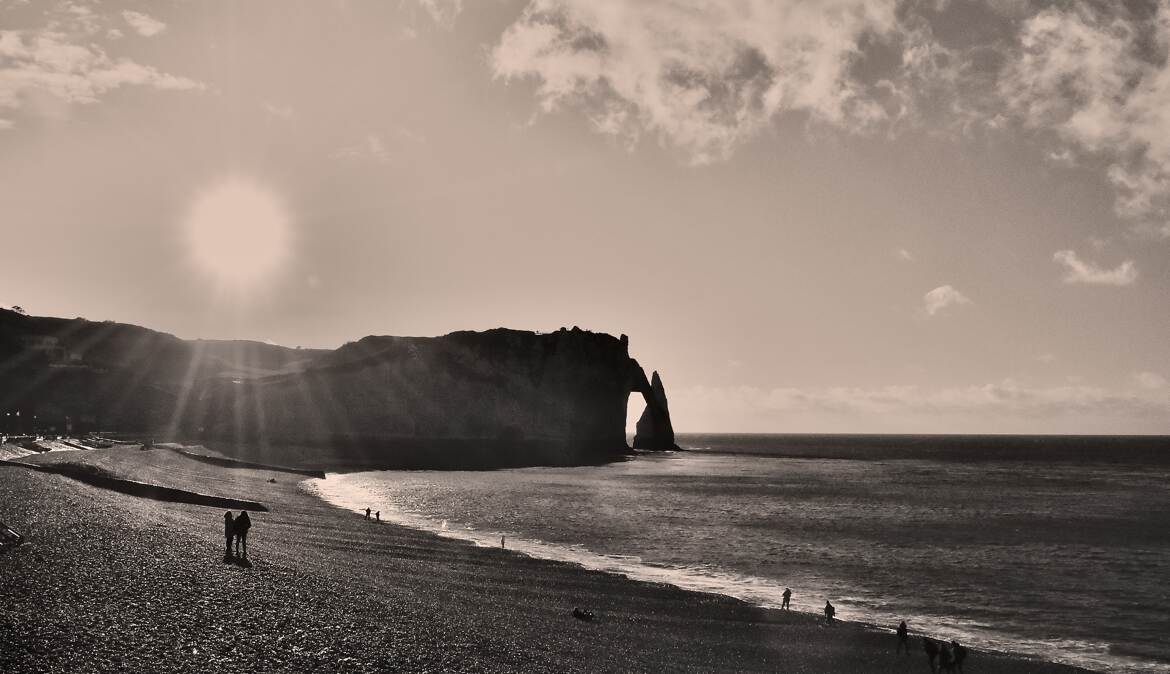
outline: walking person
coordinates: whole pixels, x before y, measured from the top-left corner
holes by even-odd
[[[937,672],[936,662],[939,655],[939,646],[935,641],[928,637],[923,637],[923,648],[928,658],[928,663],[932,674]]]
[[[951,646],[945,642],[943,642],[940,649],[939,658],[939,672],[953,674],[955,670],[954,667],[954,656]]]
[[[225,556],[225,560],[229,559],[232,555],[232,549],[234,534],[234,521],[232,511],[227,511],[224,515]]]
[[[247,535],[251,526],[250,517],[246,511],[241,511],[240,515],[236,517],[234,524],[234,530],[236,542],[236,555],[242,559],[247,559]]]
[[[792,593],[790,588],[786,588],[782,595],[782,603],[781,610],[790,610],[790,601]]]
[[[908,627],[906,621],[902,620],[897,629],[898,644],[896,650],[896,654],[904,650],[907,656],[909,656]]]
[[[372,512],[370,508],[368,506],[365,510],[365,519],[368,520],[370,519],[371,513]]]
[[[380,511],[377,511],[375,514],[376,521],[380,522]]]
[[[826,619],[827,624],[832,624],[834,621],[835,611],[835,607],[827,600],[824,608],[824,612]]]
[[[952,640],[951,644],[953,652],[954,665],[959,674],[963,674],[963,663],[967,656],[967,649],[956,640]]]

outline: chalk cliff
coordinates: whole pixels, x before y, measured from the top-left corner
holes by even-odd
[[[649,450],[674,447],[665,393],[656,372],[651,383],[628,351],[628,339],[571,328],[545,334],[505,329],[453,333],[439,337],[367,337],[332,351],[301,350],[247,342],[188,341],[134,326],[20,316],[0,311],[0,379],[14,384],[0,389],[0,407],[35,412],[41,432],[100,430],[131,431],[261,453],[274,463],[294,447],[327,463],[392,467],[476,468],[521,465],[565,465],[606,461],[629,451],[624,435],[629,394],[640,394],[648,404],[636,445]]]

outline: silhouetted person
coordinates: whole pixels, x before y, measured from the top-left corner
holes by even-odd
[[[933,673],[937,671],[936,662],[939,655],[939,646],[935,641],[928,637],[923,637],[923,648],[928,658],[930,670]]]
[[[952,640],[951,644],[953,652],[954,662],[955,666],[960,674],[963,672],[963,663],[967,656],[967,649],[956,640]]]
[[[234,526],[236,553],[239,558],[247,558],[247,535],[251,526],[250,517],[246,511],[241,511],[240,515],[235,518]]]
[[[782,610],[790,610],[790,601],[792,593],[790,588],[786,588],[782,595]]]
[[[377,511],[375,514],[376,519],[379,523],[380,521],[380,511]]]
[[[834,623],[835,607],[827,600],[824,609],[824,613],[826,617],[826,622],[830,624]]]
[[[371,511],[371,510],[368,506],[365,510],[365,519],[370,519]]]
[[[230,557],[232,554],[232,549],[234,534],[234,528],[235,524],[233,519],[233,515],[231,511],[227,511],[224,515],[225,554],[225,557]]]
[[[939,657],[939,673],[943,672],[954,673],[954,659],[953,652],[950,645],[944,642],[941,646]]]
[[[896,654],[900,652],[904,649],[907,656],[909,656],[908,629],[907,624],[903,619],[900,623],[897,629],[898,644],[896,650]]]
[[[505,536],[501,536],[501,547],[503,550],[506,546],[505,545]]]

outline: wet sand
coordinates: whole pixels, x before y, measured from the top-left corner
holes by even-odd
[[[300,476],[255,469],[218,467],[163,450],[116,449],[42,454],[35,461],[78,461],[98,465],[124,478],[264,503],[271,512],[252,514],[251,569],[223,562],[222,510],[194,505],[155,501],[96,488],[63,476],[0,465],[0,519],[24,535],[27,544],[0,557],[0,671],[476,671],[663,671],[927,672],[920,638],[913,637],[911,657],[894,655],[894,636],[845,622],[825,627],[815,615],[759,609],[728,597],[694,593],[469,544],[383,523],[325,504],[297,486]],[[1083,669],[972,651],[965,668],[980,672],[1079,672]],[[575,606],[591,610],[597,619],[587,623],[572,617]]]

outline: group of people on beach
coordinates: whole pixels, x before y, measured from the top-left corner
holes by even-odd
[[[365,519],[368,520],[371,518],[371,510],[368,506],[365,510]],[[374,513],[376,521],[380,522],[380,510]]]
[[[929,665],[932,673],[954,673],[963,674],[963,664],[967,655],[967,649],[956,640],[949,642],[935,640],[929,637],[923,637],[923,649],[927,656]],[[905,625],[904,620],[899,629],[899,634],[901,639],[901,630]],[[907,644],[907,655],[909,649]]]
[[[951,640],[949,643],[923,636],[923,646],[932,674],[951,673],[963,674],[963,665],[968,653],[967,649],[956,640]],[[895,653],[910,655],[908,624],[903,619],[896,629],[898,642]],[[831,625],[835,622],[836,608],[827,600],[823,609],[826,624]],[[792,595],[791,588],[785,588],[782,597],[781,610],[791,610],[790,604]]]
[[[247,559],[247,537],[251,524],[249,514],[242,510],[237,517],[230,510],[224,513],[225,560],[231,560],[233,556],[233,540],[235,545],[235,557],[242,559]]]

